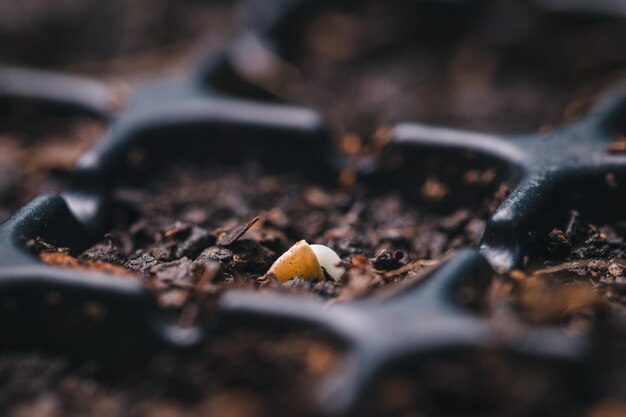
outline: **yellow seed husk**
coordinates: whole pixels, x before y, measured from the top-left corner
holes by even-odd
[[[322,280],[324,279],[324,275],[316,255],[305,240],[301,240],[295,244],[286,252],[282,255],[273,263],[268,272],[274,276],[281,282],[285,282],[293,277],[297,276],[307,280],[316,278]]]

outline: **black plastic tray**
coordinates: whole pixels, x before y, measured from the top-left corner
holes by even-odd
[[[442,157],[458,161],[463,166],[497,166],[501,178],[517,186],[488,221],[480,250],[464,250],[432,272],[428,278],[392,298],[325,307],[321,302],[299,300],[290,296],[229,292],[221,299],[216,318],[216,330],[229,326],[269,326],[291,323],[323,329],[348,349],[345,363],[319,387],[319,410],[329,414],[348,414],[380,373],[439,352],[500,346],[518,354],[562,364],[574,380],[594,359],[593,335],[570,336],[551,326],[528,329],[515,336],[496,333],[479,311],[459,304],[455,295],[460,286],[471,285],[479,294],[484,291],[495,269],[523,268],[526,257],[535,257],[541,244],[531,236],[545,236],[552,226],[564,220],[570,207],[582,208],[603,220],[620,216],[624,205],[623,185],[626,181],[626,155],[609,154],[605,147],[626,124],[626,98],[610,96],[579,123],[554,130],[548,138],[535,134],[499,135],[476,133],[412,123],[396,125],[386,152],[379,158],[359,164],[332,153],[327,125],[320,115],[313,110],[248,98],[264,96],[242,80],[231,58],[241,48],[272,48],[274,53],[282,54],[280,40],[287,36],[290,22],[313,2],[285,1],[256,3],[262,15],[257,26],[234,40],[222,53],[204,61],[200,68],[181,80],[166,80],[134,91],[122,110],[108,87],[76,78],[12,68],[0,69],[0,105],[23,99],[41,105],[46,111],[93,115],[109,122],[108,135],[80,158],[69,186],[61,195],[44,195],[37,197],[0,226],[0,324],[4,346],[38,346],[79,356],[131,361],[163,348],[182,353],[201,344],[204,329],[178,327],[175,315],[159,308],[151,294],[139,283],[109,276],[64,270],[43,265],[26,248],[27,240],[42,235],[48,242],[81,250],[102,236],[109,223],[109,190],[123,177],[128,154],[136,147],[163,155],[192,141],[206,155],[247,150],[268,163],[292,164],[302,170],[333,173],[349,166],[372,180],[392,176],[403,190],[408,190],[421,160]],[[599,198],[613,202],[609,207],[598,207]],[[416,325],[415,316],[426,317]]]

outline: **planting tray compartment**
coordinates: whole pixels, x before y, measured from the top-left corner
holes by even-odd
[[[268,163],[304,167],[315,161],[321,173],[328,158],[319,155],[328,150],[324,143],[324,126],[315,114],[305,109],[264,105],[200,93],[191,79],[178,84],[165,81],[135,92],[125,111],[117,114],[111,106],[111,92],[105,85],[81,79],[16,68],[2,68],[3,86],[0,96],[1,106],[12,109],[25,104],[43,114],[88,115],[110,122],[106,136],[80,159],[65,195],[43,195],[35,199],[2,225],[2,326],[7,331],[2,343],[8,347],[41,346],[55,351],[112,360],[146,358],[149,352],[165,348],[184,351],[198,344],[202,337],[198,328],[184,329],[176,325],[176,314],[159,309],[154,298],[141,284],[125,279],[47,267],[37,261],[27,247],[28,240],[39,235],[50,242],[79,252],[101,237],[108,226],[108,190],[124,172],[127,154],[148,141],[155,160],[182,144],[191,152],[211,156],[212,150],[220,149],[220,156],[238,157],[243,147],[250,153],[271,158]],[[212,138],[207,142],[198,141],[198,135]],[[188,146],[190,142],[201,145],[192,149]],[[267,147],[267,140],[271,140],[275,147]]]
[[[575,208],[584,212],[590,221],[604,222],[617,220],[622,215],[624,205],[623,184],[626,159],[623,154],[611,154],[608,150],[609,145],[620,135],[626,115],[626,99],[620,96],[606,98],[602,105],[577,124],[557,130],[545,139],[535,136],[510,138],[506,145],[515,147],[514,154],[521,159],[525,175],[520,184],[494,214],[485,233],[482,246],[483,252],[494,266],[507,269],[522,268],[525,263],[524,258],[537,258],[538,247],[544,246],[541,241],[554,226],[567,222],[569,210]],[[611,202],[605,205],[598,202]]]
[[[166,82],[135,91],[125,110],[113,110],[107,88],[43,74],[22,73],[54,88],[31,91],[18,71],[3,84],[1,105],[23,97],[51,111],[84,112],[111,122],[106,136],[79,160],[69,187],[60,195],[41,195],[0,226],[0,323],[5,347],[41,346],[59,352],[118,361],[131,361],[162,349],[182,353],[199,346],[204,336],[219,337],[223,329],[251,326],[289,332],[292,326],[319,328],[346,348],[346,360],[319,388],[317,395],[319,410],[327,414],[350,414],[368,394],[374,380],[382,374],[438,354],[501,347],[514,355],[557,364],[570,379],[574,390],[585,390],[585,378],[594,366],[594,335],[571,336],[552,326],[529,328],[513,336],[492,329],[488,318],[471,303],[483,297],[495,269],[509,270],[524,267],[525,258],[538,257],[540,244],[533,236],[544,236],[555,223],[562,222],[571,206],[585,208],[599,219],[616,219],[624,207],[622,184],[626,181],[626,156],[608,153],[606,147],[624,127],[626,100],[622,97],[611,97],[576,124],[555,129],[548,137],[538,134],[498,135],[463,131],[407,122],[393,127],[385,151],[376,158],[348,158],[331,150],[329,129],[320,115],[312,110],[250,99],[267,96],[251,89],[230,63],[228,49],[182,81]],[[221,298],[211,332],[204,328],[180,326],[174,313],[160,308],[148,290],[135,281],[42,265],[29,251],[27,241],[39,235],[49,242],[79,252],[101,237],[111,224],[110,190],[117,184],[130,179],[141,182],[131,159],[138,151],[156,167],[172,158],[237,160],[243,154],[252,155],[271,167],[296,168],[323,181],[346,169],[357,173],[363,180],[377,186],[390,185],[412,199],[420,200],[419,185],[432,174],[451,180],[463,170],[495,168],[497,183],[507,182],[513,190],[489,219],[479,250],[462,250],[415,284],[396,295],[328,307],[324,303],[287,296],[231,291]],[[270,37],[285,38],[286,23],[302,1],[265,9],[268,15],[262,28],[248,33],[255,42]],[[471,200],[466,184],[452,183],[451,199],[428,204],[445,211]],[[469,286],[474,298],[460,302],[458,294]],[[615,202],[607,207],[597,207],[598,198]],[[225,92],[243,92],[248,98],[229,96]]]
[[[97,358],[120,365],[139,362],[157,349],[175,348],[184,350],[198,343],[201,335],[197,329],[182,329],[176,326],[175,316],[159,309],[152,295],[140,284],[106,275],[88,274],[44,266],[28,254],[27,241],[30,237],[41,236],[51,242],[57,242],[78,249],[89,243],[89,234],[69,211],[63,198],[56,195],[42,195],[34,200],[3,224],[0,238],[3,261],[0,281],[2,306],[1,325],[5,335],[2,344],[3,348],[23,348],[42,347],[58,353],[68,353],[80,358]]]

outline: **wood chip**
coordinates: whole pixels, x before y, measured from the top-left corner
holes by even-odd
[[[62,252],[44,252],[39,255],[42,262],[49,265],[58,266],[68,268],[86,270],[94,272],[106,273],[116,275],[132,275],[129,271],[118,265],[99,260],[80,260]]]
[[[610,153],[622,153],[626,152],[626,140],[620,140],[611,143],[606,146],[606,151]]]
[[[516,282],[524,282],[528,277],[523,271],[519,270],[513,270],[509,272],[509,275],[512,280]]]
[[[228,246],[232,244],[243,236],[247,230],[255,224],[260,218],[260,216],[256,216],[244,224],[238,226],[232,229],[228,232],[222,234],[218,237],[217,241],[217,245],[222,246]]]

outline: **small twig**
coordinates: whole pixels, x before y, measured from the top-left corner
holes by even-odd
[[[431,260],[421,259],[409,263],[399,268],[389,271],[375,271],[384,277],[383,278],[387,279],[392,277],[409,271],[419,267],[428,266],[436,266],[442,261],[438,260]]]
[[[620,139],[607,145],[606,147],[606,151],[613,154],[618,153],[622,153],[626,152],[626,141],[622,138],[620,138]]]
[[[607,265],[610,263],[614,263],[624,267],[626,267],[626,260],[618,259],[584,259],[568,261],[563,263],[546,268],[539,269],[535,271],[531,274],[533,276],[549,274],[552,274],[574,268],[584,268],[589,267],[592,262],[600,262]]]
[[[573,239],[578,223],[580,215],[578,211],[576,210],[571,210],[570,213],[570,218],[566,227],[565,234],[568,239],[571,240]]]

